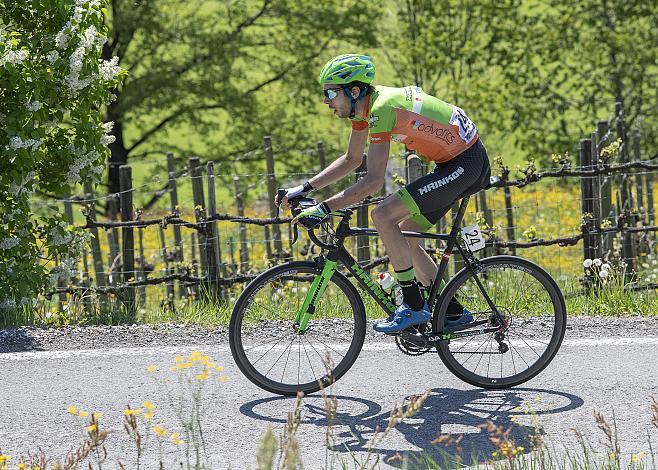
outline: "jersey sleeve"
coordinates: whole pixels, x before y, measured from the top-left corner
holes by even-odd
[[[368,123],[365,121],[354,121],[354,119],[351,123],[351,128],[354,130],[360,131],[368,128]]]
[[[369,118],[369,123],[370,143],[383,143],[391,140],[391,134],[396,122],[396,114],[394,108],[385,102],[380,104],[380,103],[375,102]]]

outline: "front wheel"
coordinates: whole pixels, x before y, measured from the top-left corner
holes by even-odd
[[[313,280],[322,271],[315,262],[298,261],[276,266],[266,271],[253,280],[242,293],[233,310],[229,327],[229,341],[233,357],[243,374],[256,385],[272,393],[295,396],[298,392],[313,393],[335,381],[347,372],[358,356],[364,342],[366,325],[365,308],[356,288],[340,272],[335,272],[322,296],[316,300],[314,312],[306,330],[300,333],[295,322],[296,314],[301,307]]]
[[[474,315],[476,327],[462,329],[457,333],[472,332],[472,336],[463,336],[439,342],[438,353],[447,368],[455,375],[466,382],[479,387],[497,389],[512,387],[531,379],[543,370],[552,360],[560,347],[566,329],[566,306],[560,289],[548,273],[532,262],[515,256],[496,256],[480,260],[476,276],[467,268],[462,269],[446,286],[438,304],[433,320],[433,331],[448,333],[456,328],[446,327],[446,313],[453,297]],[[483,293],[483,288],[496,308],[493,309]],[[497,330],[479,334],[478,329],[493,329]]]

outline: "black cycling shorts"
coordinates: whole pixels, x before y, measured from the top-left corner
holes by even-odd
[[[488,186],[491,173],[490,164],[486,150],[479,137],[477,142],[456,157],[444,163],[437,163],[433,172],[409,184],[397,192],[398,195],[411,214],[411,219],[420,225],[422,230],[426,231],[436,224],[449,210],[454,202],[458,199],[474,194]]]

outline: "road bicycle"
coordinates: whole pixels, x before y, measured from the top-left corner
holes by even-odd
[[[309,394],[326,387],[343,376],[355,362],[363,346],[367,326],[365,297],[371,316],[380,310],[389,318],[396,308],[394,295],[382,289],[349,253],[344,244],[345,238],[359,235],[378,236],[374,229],[349,227],[353,207],[332,212],[331,217],[340,219],[335,226],[329,221],[308,232],[309,239],[324,252],[312,261],[293,261],[270,268],[251,281],[237,300],[230,319],[229,338],[232,355],[242,373],[260,388],[276,394],[294,396],[300,391]],[[486,244],[477,224],[460,229],[469,198],[461,200],[449,234],[403,231],[403,236],[445,241],[436,277],[425,293],[432,316],[429,322],[391,335],[402,353],[417,356],[436,351],[448,370],[466,383],[487,389],[501,389],[516,386],[533,378],[551,362],[560,347],[566,328],[566,307],[560,288],[547,272],[535,263],[516,256],[501,255],[478,259],[474,254]],[[446,326],[447,311],[453,301],[468,309],[476,320],[463,326]],[[456,249],[464,266],[447,283],[443,282],[449,261]],[[316,203],[312,198],[297,197],[290,200],[293,215]],[[349,280],[349,274],[361,289]]]

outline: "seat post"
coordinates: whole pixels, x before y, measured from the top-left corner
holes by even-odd
[[[453,221],[452,228],[451,226],[450,236],[456,236],[458,232],[461,227],[461,223],[465,214],[466,209],[470,198],[470,196],[466,196],[462,198],[456,215]]]

